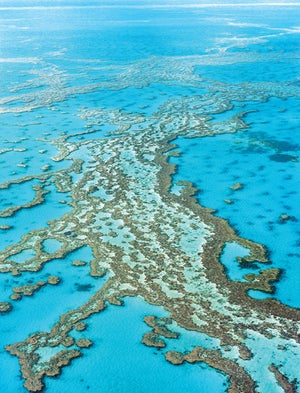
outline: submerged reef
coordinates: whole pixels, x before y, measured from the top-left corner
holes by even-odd
[[[172,175],[177,168],[168,162],[176,146],[171,142],[179,136],[191,138],[218,135],[247,129],[243,112],[222,122],[212,121],[211,115],[232,110],[231,101],[265,101],[272,96],[283,98],[300,95],[299,86],[287,86],[286,82],[271,83],[263,82],[228,85],[224,83],[206,82],[209,92],[186,97],[167,98],[152,114],[126,112],[119,109],[83,108],[79,116],[90,129],[76,135],[90,138],[74,141],[69,134],[51,142],[58,150],[53,162],[69,162],[68,168],[47,171],[10,180],[0,185],[1,190],[35,179],[41,182],[31,203],[6,209],[0,212],[1,218],[13,215],[24,209],[33,209],[44,202],[49,184],[71,196],[69,212],[48,222],[48,227],[31,230],[18,241],[1,251],[0,272],[17,275],[26,272],[39,272],[45,264],[87,246],[91,248],[94,256],[90,263],[90,274],[95,277],[106,277],[105,284],[83,305],[60,316],[49,332],[34,333],[22,341],[8,344],[5,350],[18,357],[25,387],[34,393],[43,389],[45,376],[55,376],[74,359],[82,355],[81,348],[88,348],[93,343],[86,337],[72,341],[72,331],[84,332],[86,320],[93,314],[101,312],[110,304],[121,305],[126,296],[140,296],[148,303],[161,306],[171,315],[166,321],[149,315],[144,320],[152,330],[143,337],[143,344],[167,349],[167,339],[177,340],[178,334],[170,328],[172,320],[187,330],[199,332],[218,339],[220,343],[218,350],[197,346],[189,353],[165,351],[166,360],[174,364],[203,362],[227,375],[230,380],[229,392],[263,392],[263,380],[255,368],[265,344],[271,355],[269,364],[261,364],[266,374],[277,380],[286,392],[295,391],[299,383],[287,363],[282,362],[285,352],[277,348],[279,344],[290,349],[291,362],[296,360],[300,312],[273,299],[257,300],[246,295],[249,290],[259,290],[272,294],[274,282],[279,279],[280,270],[271,268],[246,276],[244,281],[230,281],[220,260],[224,246],[227,242],[235,242],[249,250],[249,255],[243,258],[243,262],[266,265],[270,263],[264,246],[239,236],[227,221],[214,215],[214,211],[200,205],[195,196],[197,191],[191,183],[182,183],[179,194],[170,193]],[[201,88],[204,81],[193,73],[193,67],[203,61],[196,57],[182,59],[153,59],[130,65],[114,80],[70,89],[59,83],[50,82],[51,96],[47,89],[30,100],[27,95],[2,99],[2,104],[9,103],[1,113],[36,110],[53,102],[64,101],[69,95],[82,94],[104,88],[118,90],[134,85],[140,88],[151,83],[179,84]],[[16,294],[30,295],[48,283],[39,281],[35,284],[12,289]],[[93,139],[92,130],[109,123],[115,129],[104,137]],[[61,245],[51,252],[44,249],[43,242],[48,239],[56,240]],[[13,259],[26,250],[31,253],[29,258],[17,262]],[[224,56],[218,62],[235,62],[234,56]],[[45,361],[42,354],[50,349],[54,355]],[[49,277],[48,284],[59,284],[59,277]],[[242,183],[236,183],[230,188],[234,191],[242,189]],[[78,270],[86,263],[78,260],[73,262]],[[23,99],[25,103],[23,108],[12,104]],[[1,312],[8,311],[10,305],[2,303]],[[216,63],[216,57],[204,59]],[[264,344],[256,347],[255,339]],[[251,61],[247,54],[242,60]]]

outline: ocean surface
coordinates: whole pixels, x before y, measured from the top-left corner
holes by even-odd
[[[52,222],[58,222],[72,212],[73,189],[90,167],[89,142],[110,139],[122,134],[130,120],[132,136],[149,123],[149,139],[154,129],[154,122],[166,113],[180,122],[187,113],[197,112],[214,131],[204,136],[189,123],[184,134],[180,132],[173,138],[169,163],[174,165],[169,193],[180,196],[183,181],[190,181],[197,190],[195,197],[202,206],[213,209],[216,216],[226,219],[239,236],[264,245],[272,265],[240,267],[237,258],[249,255],[249,250],[233,241],[225,244],[220,260],[230,281],[246,281],[245,274],[273,267],[281,269],[280,279],[274,283],[273,293],[249,289],[248,296],[258,300],[273,298],[290,307],[300,308],[300,167],[299,66],[300,2],[273,4],[234,2],[211,5],[197,2],[154,1],[21,1],[0,1],[0,250],[4,267],[8,250],[15,250],[10,259],[16,266],[34,258],[37,251],[34,247],[14,248],[41,229],[50,230]],[[105,310],[88,318],[84,335],[93,341],[92,347],[82,350],[83,356],[63,368],[60,377],[44,379],[47,392],[160,393],[224,393],[229,385],[227,374],[203,363],[173,366],[164,359],[165,350],[188,352],[198,345],[214,350],[220,347],[219,338],[186,329],[175,323],[174,330],[180,334],[178,340],[168,339],[166,349],[149,348],[141,343],[142,336],[150,330],[143,320],[147,314],[165,318],[171,315],[162,305],[149,304],[142,296],[127,296],[123,306],[108,305]],[[100,277],[91,276],[89,264],[97,257],[89,245],[59,254],[65,240],[53,236],[41,243],[44,252],[55,257],[38,269],[20,269],[20,275],[0,269],[0,301],[12,304],[12,311],[0,313],[0,390],[9,393],[26,392],[17,357],[8,353],[3,347],[24,340],[35,332],[48,332],[63,314],[80,307],[108,282],[109,273]],[[259,366],[274,355],[260,336],[249,335],[249,348],[267,355],[243,365],[258,383],[260,393],[284,392],[270,371],[263,374]],[[44,285],[31,296],[24,295],[21,300],[11,300],[12,288],[47,280],[53,275],[61,278],[59,285]],[[298,372],[294,358],[300,354],[297,346],[281,353],[278,361],[290,369],[291,381]],[[60,188],[59,178],[77,159],[83,161],[81,170],[69,170],[71,187]],[[98,188],[93,195],[104,203],[111,198],[105,189]],[[165,139],[176,132],[176,121],[171,128],[160,126]],[[78,147],[68,156],[63,155],[64,142],[69,149],[72,144]],[[44,191],[43,199],[34,204],[38,189]],[[56,352],[43,354],[45,363]],[[77,267],[73,262],[78,260],[86,262]]]

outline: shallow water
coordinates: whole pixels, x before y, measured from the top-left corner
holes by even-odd
[[[267,266],[255,261],[252,267],[241,268],[237,258],[249,255],[249,250],[235,241],[225,243],[220,260],[230,281],[246,282],[244,275],[272,266],[283,270],[274,295],[251,289],[247,294],[258,301],[272,297],[292,307],[299,307],[300,244],[299,185],[299,63],[296,51],[299,43],[299,2],[292,6],[219,6],[153,2],[110,2],[50,0],[41,4],[0,1],[0,105],[0,168],[1,174],[0,203],[0,251],[5,256],[12,250],[11,260],[21,272],[20,276],[5,272],[0,273],[1,302],[11,302],[13,311],[1,313],[0,336],[0,389],[8,393],[25,392],[17,358],[5,351],[3,346],[24,340],[35,332],[49,332],[62,315],[83,305],[95,294],[105,290],[105,284],[116,274],[110,263],[141,261],[156,235],[145,227],[153,221],[163,225],[163,235],[155,246],[155,258],[145,271],[151,271],[154,263],[176,259],[181,251],[190,256],[201,254],[206,229],[200,226],[195,236],[194,222],[172,203],[168,206],[169,221],[176,215],[178,233],[173,233],[170,224],[152,211],[162,203],[161,195],[151,193],[157,170],[156,156],[168,138],[172,138],[174,156],[168,158],[168,163],[177,164],[170,191],[178,195],[185,188],[179,181],[191,181],[198,190],[196,197],[200,204],[216,210],[215,215],[227,219],[240,236],[266,245],[272,264]],[[242,365],[264,393],[283,391],[268,368],[270,356],[291,382],[298,375],[293,364],[299,349],[285,338],[270,339],[250,329],[244,342],[255,356],[250,360],[240,360],[236,345],[226,347],[217,336],[186,329],[174,322],[171,329],[180,333],[179,339],[166,339],[166,349],[148,348],[141,343],[142,335],[151,330],[142,320],[147,315],[169,318],[170,314],[161,306],[150,305],[139,297],[126,297],[124,306],[109,305],[104,311],[87,318],[87,331],[71,333],[75,338],[88,337],[94,342],[91,348],[82,350],[83,356],[64,369],[58,378],[46,378],[46,392],[74,391],[131,392],[225,392],[228,388],[227,375],[202,363],[174,366],[165,361],[164,354],[169,350],[188,352],[196,345],[212,350],[221,350],[223,356]],[[14,287],[37,283],[53,275],[60,277],[58,285],[45,284],[32,295],[13,301],[9,298]],[[26,262],[37,254],[50,254],[50,259],[35,273],[26,270]],[[169,286],[167,265],[155,282],[171,299],[179,294]],[[199,289],[193,270],[183,272],[192,294]],[[39,347],[46,362],[63,347]],[[40,203],[30,206],[36,195],[36,185],[48,192]],[[118,189],[112,181],[119,176],[116,156],[128,184],[121,178]],[[101,278],[89,275],[95,259],[101,268]],[[211,309],[227,312],[231,305],[222,308],[217,297],[210,304]],[[143,230],[146,234],[141,249],[133,247]],[[125,194],[132,210],[128,212],[120,200]],[[137,145],[143,154],[143,161],[135,161]],[[96,229],[101,247],[92,248]],[[205,289],[202,280],[200,287],[204,294],[215,288],[215,283]],[[14,206],[18,208],[11,216],[2,212]],[[174,246],[169,256],[166,244],[170,238]],[[56,257],[63,247],[68,247],[64,258]],[[133,234],[131,225],[136,222],[139,230]],[[126,253],[120,258],[116,257],[115,249]],[[279,343],[286,347],[285,352],[276,350]],[[204,324],[194,310],[202,331]],[[147,286],[145,275],[137,278]],[[203,136],[203,130],[210,128],[209,136]],[[119,287],[131,288],[125,280]],[[71,263],[79,260],[86,262],[75,266]],[[113,199],[120,188],[119,201]],[[240,182],[240,189],[231,189]]]

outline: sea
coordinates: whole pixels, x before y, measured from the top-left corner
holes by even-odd
[[[281,269],[281,275],[272,294],[251,290],[248,295],[258,300],[272,297],[293,308],[300,308],[300,142],[299,87],[300,1],[247,1],[213,2],[178,0],[72,0],[0,0],[0,254],[32,231],[47,227],[50,220],[58,219],[72,210],[70,192],[61,193],[51,184],[47,185],[43,203],[27,207],[35,197],[35,190],[42,181],[34,176],[67,169],[71,161],[55,159],[59,153],[56,142],[68,137],[70,142],[109,137],[116,125],[107,121],[96,126],[87,124],[81,113],[98,109],[151,117],[168,101],[215,95],[215,99],[203,114],[219,132],[206,136],[189,133],[177,136],[172,142],[174,155],[167,159],[175,168],[169,193],[179,194],[184,181],[190,181],[197,190],[195,197],[200,205],[215,210],[214,214],[227,220],[239,235],[265,246],[273,267]],[[226,375],[203,363],[174,366],[165,361],[163,350],[144,346],[140,339],[149,329],[142,319],[148,314],[167,318],[170,314],[161,306],[150,305],[141,298],[127,297],[122,307],[111,305],[104,311],[89,318],[86,333],[95,345],[88,349],[56,378],[45,377],[46,392],[157,393],[222,393],[228,390],[229,383]],[[46,285],[33,295],[14,302],[12,311],[0,314],[0,391],[8,393],[26,392],[18,361],[4,349],[6,345],[21,341],[34,332],[49,331],[62,314],[83,304],[106,283],[106,277],[91,277],[88,265],[93,258],[92,249],[88,245],[53,261],[34,274],[34,282],[56,275],[63,278],[59,285]],[[177,326],[179,340],[167,340],[167,350],[189,351],[196,344],[218,349],[218,339]],[[241,269],[236,258],[247,254],[247,250],[237,244],[231,243],[225,246],[221,260],[230,280],[243,281],[245,273],[253,273],[253,267]],[[0,302],[10,302],[11,288],[33,282],[33,273],[27,271],[18,276],[0,272]],[[260,393],[284,392],[273,378],[261,387]],[[27,248],[15,256],[15,263],[30,258],[30,252]],[[51,240],[43,247],[54,252],[59,245],[57,240]],[[73,266],[73,260],[83,260],[87,265]],[[11,216],[2,212],[17,207]]]

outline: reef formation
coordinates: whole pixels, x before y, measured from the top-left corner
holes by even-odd
[[[91,315],[102,311],[111,304],[121,306],[126,296],[140,296],[148,303],[163,306],[170,316],[165,321],[150,315],[145,320],[151,330],[143,338],[143,344],[167,349],[166,338],[176,339],[178,335],[171,327],[172,321],[188,330],[200,332],[220,340],[219,348],[213,349],[198,346],[190,353],[165,351],[166,360],[174,364],[203,362],[228,375],[230,382],[229,392],[259,392],[263,383],[255,369],[260,357],[253,342],[258,340],[264,343],[272,355],[265,371],[287,392],[297,391],[297,377],[283,360],[290,351],[290,359],[295,361],[299,345],[299,311],[272,299],[256,300],[246,294],[251,289],[272,293],[274,284],[280,277],[280,269],[266,268],[270,262],[264,246],[239,236],[226,220],[214,215],[214,210],[201,206],[196,197],[197,190],[189,182],[180,182],[178,194],[171,192],[172,179],[177,167],[169,162],[170,156],[178,154],[173,140],[180,136],[191,138],[247,131],[242,104],[253,100],[263,102],[271,97],[286,98],[300,95],[299,86],[280,82],[264,82],[233,84],[204,80],[194,72],[194,67],[204,64],[264,61],[257,55],[216,56],[179,58],[153,58],[125,66],[117,76],[112,72],[111,80],[78,87],[67,87],[58,73],[53,79],[54,69],[47,80],[49,86],[37,93],[18,94],[1,100],[3,114],[13,112],[22,117],[23,113],[38,114],[39,108],[52,107],[71,96],[109,89],[116,91],[132,86],[142,89],[152,83],[160,83],[166,86],[182,85],[201,90],[205,87],[208,91],[188,96],[168,98],[161,102],[157,110],[150,114],[103,108],[81,108],[79,115],[87,126],[86,130],[45,141],[59,150],[52,162],[69,162],[68,168],[55,170],[48,167],[40,173],[9,180],[0,185],[2,190],[37,179],[40,183],[32,202],[0,211],[1,217],[10,217],[24,209],[31,209],[45,202],[46,188],[51,184],[58,192],[70,194],[71,201],[60,201],[70,206],[71,211],[48,222],[47,227],[31,231],[1,252],[0,272],[17,276],[25,272],[37,272],[54,259],[63,258],[73,251],[89,245],[94,257],[90,264],[90,274],[95,277],[106,277],[105,284],[83,305],[60,316],[50,331],[34,333],[20,342],[11,343],[5,347],[9,353],[18,357],[25,387],[33,393],[44,389],[44,376],[57,376],[61,369],[82,354],[81,348],[87,348],[93,344],[86,336],[74,342],[71,334],[75,330],[84,332],[86,323]],[[247,275],[243,281],[230,281],[220,260],[224,246],[233,241],[249,250],[249,255],[240,260],[240,264],[261,264],[260,272]],[[52,277],[46,282],[40,282],[13,289],[12,302],[21,300],[22,295],[32,295],[47,283],[60,285],[58,277]],[[231,111],[233,101],[241,103],[240,113],[220,122],[213,120],[211,115]],[[93,132],[104,124],[110,124],[113,130],[100,138],[93,138]],[[61,246],[53,252],[47,252],[43,243],[48,240],[57,241]],[[25,252],[31,253],[32,257],[16,263],[13,258]],[[2,302],[0,312],[13,312],[11,304]],[[42,354],[50,348],[54,355],[45,361]],[[234,190],[240,189],[242,184],[232,186]],[[84,262],[77,261],[74,265],[81,266]]]

